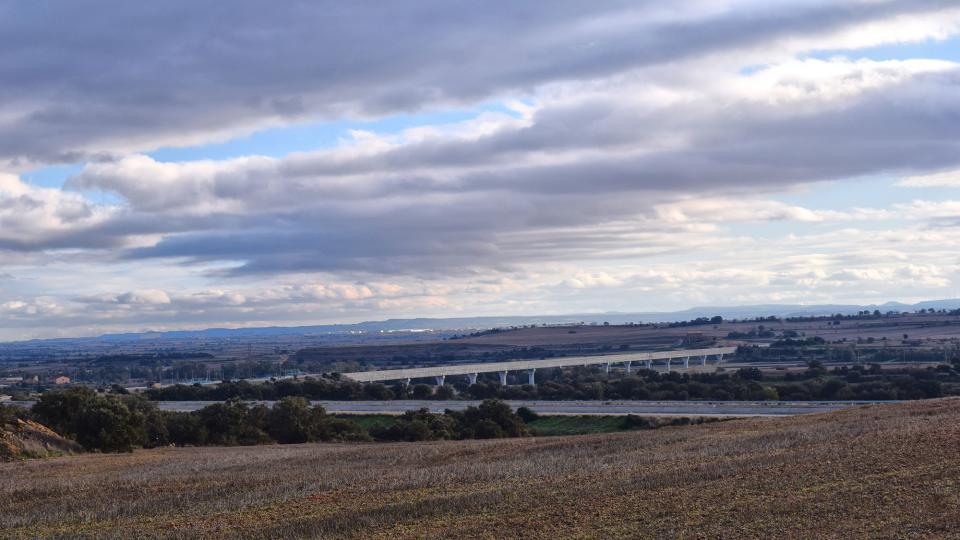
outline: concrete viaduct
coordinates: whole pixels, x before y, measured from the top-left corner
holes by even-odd
[[[470,384],[475,384],[479,373],[499,373],[501,385],[506,385],[508,371],[526,371],[530,385],[535,384],[535,373],[537,369],[577,366],[603,365],[608,373],[612,364],[623,364],[629,374],[634,363],[643,364],[647,370],[652,368],[654,362],[662,362],[667,372],[671,371],[673,361],[682,360],[683,369],[689,369],[691,357],[699,361],[700,365],[706,365],[708,357],[714,357],[719,365],[725,354],[732,354],[736,351],[735,347],[696,349],[594,356],[561,357],[548,359],[454,365],[430,367],[343,373],[343,377],[359,382],[405,381],[408,385],[412,379],[425,378],[433,378],[438,386],[443,385],[447,376],[467,375]]]

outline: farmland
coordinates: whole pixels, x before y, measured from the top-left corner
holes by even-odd
[[[960,445],[960,399],[949,398],[786,418],[756,418],[633,432],[561,437],[403,444],[314,444],[233,448],[164,448],[119,455],[94,454],[0,464],[0,529],[8,537],[243,537],[486,538],[517,536],[526,538],[707,537],[742,538],[772,537],[803,538],[960,538],[960,469],[956,465],[956,450]]]
[[[449,330],[430,332],[351,333],[295,341],[280,335],[232,336],[229,347],[209,336],[180,342],[170,337],[105,342],[100,339],[26,342],[22,344],[0,344],[0,387],[9,387],[4,393],[26,398],[56,384],[57,377],[65,376],[74,384],[105,387],[116,384],[133,389],[174,384],[245,379],[259,381],[309,374],[316,376],[359,371],[629,353],[724,346],[740,346],[738,353],[725,358],[726,367],[734,369],[744,366],[802,372],[813,359],[833,367],[878,362],[890,367],[926,367],[960,360],[960,311],[925,313],[890,313],[787,318],[765,317],[748,320],[701,318],[689,321],[616,325],[588,324]],[[691,368],[695,371],[714,371],[714,365]],[[512,384],[523,384],[514,373]]]

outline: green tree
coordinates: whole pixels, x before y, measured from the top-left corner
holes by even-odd
[[[452,399],[456,396],[456,392],[454,388],[450,385],[445,384],[437,387],[436,389],[434,397],[439,400],[448,400]]]
[[[539,415],[534,411],[527,407],[523,406],[518,408],[516,412],[519,417],[527,424],[539,419]]]
[[[254,420],[261,412],[256,409],[252,409],[240,399],[233,398],[221,403],[212,404],[198,411],[197,414],[207,433],[207,444],[231,446],[236,445],[250,445],[269,442],[269,438]]]
[[[483,438],[517,437],[527,435],[528,431],[523,421],[507,404],[499,400],[489,399],[484,401],[477,407],[470,406],[463,411],[445,411],[450,416],[456,421],[458,430],[458,438],[464,439]],[[498,427],[494,430],[493,425]]]
[[[135,447],[142,446],[146,439],[145,416],[140,410],[131,410],[120,397],[112,395],[100,395],[85,387],[77,387],[62,391],[45,392],[31,410],[41,422],[62,434],[74,439],[88,450],[98,450],[108,452],[130,452]]]
[[[207,432],[198,414],[184,412],[165,412],[164,417],[170,442],[179,446],[201,446],[207,443]]]
[[[309,401],[301,397],[285,397],[275,404],[268,414],[268,433],[273,439],[282,444],[307,442],[315,439],[320,419],[310,407]]]
[[[414,399],[427,399],[433,396],[433,389],[431,386],[423,384],[414,385],[412,393]]]
[[[130,411],[143,417],[144,438],[141,442],[141,445],[148,448],[163,446],[170,444],[169,434],[167,425],[166,414],[158,409],[155,403],[148,400],[143,395],[133,395],[125,394],[119,397],[130,410]]]

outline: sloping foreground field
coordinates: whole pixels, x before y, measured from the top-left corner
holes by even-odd
[[[761,418],[639,432],[537,439],[419,444],[313,445],[151,450],[127,455],[87,455],[0,464],[0,535],[11,537],[173,537],[552,538],[960,538],[960,399],[946,399],[785,418]]]

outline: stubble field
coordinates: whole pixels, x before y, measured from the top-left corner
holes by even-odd
[[[490,441],[345,445],[322,444],[236,448],[186,448],[140,451],[127,455],[86,455],[0,464],[0,535],[5,537],[340,538],[960,538],[960,399],[944,399],[787,418],[761,418],[627,433]]]

